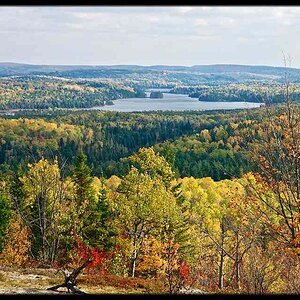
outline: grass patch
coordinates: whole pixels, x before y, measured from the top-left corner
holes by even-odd
[[[47,276],[51,277],[55,276],[55,275],[57,271],[56,269],[49,269],[31,268],[26,268],[22,269],[19,269],[19,271],[20,273],[25,275],[26,274],[39,275],[43,276]]]
[[[92,286],[105,287],[105,288],[109,287],[116,288],[119,292],[117,293],[126,293],[130,292],[137,293],[164,293],[164,287],[162,283],[156,279],[149,279],[126,277],[122,277],[114,275],[108,274],[104,275],[94,274],[89,275],[83,275],[78,278],[78,284],[86,285],[88,287]]]
[[[5,282],[6,281],[6,277],[4,273],[0,272],[0,282]]]
[[[161,281],[157,279],[149,279],[139,278],[123,277],[110,274],[83,274],[78,276],[78,287],[87,293],[96,294],[157,294],[164,293],[164,287]],[[4,289],[7,291],[13,291],[17,289],[22,289],[30,291],[30,290],[35,289],[39,291],[45,291],[50,287],[58,284],[63,283],[64,279],[61,273],[57,273],[57,270],[51,269],[15,269],[10,271],[0,271],[0,289]]]

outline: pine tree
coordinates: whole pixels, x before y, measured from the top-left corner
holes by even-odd
[[[24,190],[24,184],[20,178],[24,177],[24,172],[20,169],[18,169],[9,180],[9,190],[10,196],[12,200],[12,205],[13,209],[17,211],[22,217],[22,218],[24,222],[24,214],[27,213],[28,215],[28,207],[26,210],[24,200],[25,200],[26,194]]]
[[[109,223],[112,219],[113,218],[113,214],[109,206],[107,196],[107,192],[105,188],[103,181],[102,184],[102,188],[101,186],[99,197],[95,207],[95,214],[97,218],[97,227],[96,225],[97,232],[96,234],[98,238],[98,244],[103,247],[104,251],[106,251],[110,250],[113,245],[111,238],[116,235],[116,233],[113,228]]]
[[[75,165],[73,176],[73,180],[75,184],[75,195],[77,206],[79,207],[85,203],[86,201],[90,202],[94,200],[95,200],[95,193],[92,186],[93,179],[91,175],[91,170],[86,163],[87,158],[85,154],[81,151],[78,153]]]
[[[97,195],[95,190],[93,186],[93,178],[91,175],[91,170],[86,163],[87,157],[81,150],[77,157],[72,178],[75,185],[75,203],[77,218],[75,225],[75,234],[79,236],[86,242],[92,243],[97,243],[97,239],[98,235],[96,234],[97,228],[97,221],[98,217],[97,208]]]

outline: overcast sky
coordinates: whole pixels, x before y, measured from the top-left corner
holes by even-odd
[[[282,51],[292,57],[291,67],[300,67],[300,6],[288,6],[284,7],[272,6],[261,7],[249,6],[232,7],[228,6],[168,6],[52,6],[1,6],[0,11],[0,61],[39,64],[84,64],[95,65],[128,64],[151,65],[157,64],[170,65],[187,65],[227,63],[238,64],[283,66]]]

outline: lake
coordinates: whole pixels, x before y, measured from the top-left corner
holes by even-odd
[[[215,110],[238,109],[252,108],[259,107],[262,103],[242,102],[204,102],[200,101],[196,98],[191,98],[187,95],[181,94],[175,94],[164,92],[164,98],[160,99],[140,98],[128,98],[113,100],[114,105],[109,105],[98,107],[89,108],[94,110],[113,111],[125,112],[146,111],[174,111],[197,110]],[[147,92],[147,96],[151,93]]]

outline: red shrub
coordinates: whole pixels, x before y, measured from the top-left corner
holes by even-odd
[[[79,238],[76,238],[76,246],[73,252],[74,253],[71,258],[72,262],[71,261],[72,265],[76,265],[78,266],[90,258],[94,259],[92,261],[86,268],[89,272],[93,269],[95,272],[96,268],[98,272],[103,273],[107,272],[107,268],[111,254],[103,251],[96,247],[93,248],[90,246],[85,245]]]

